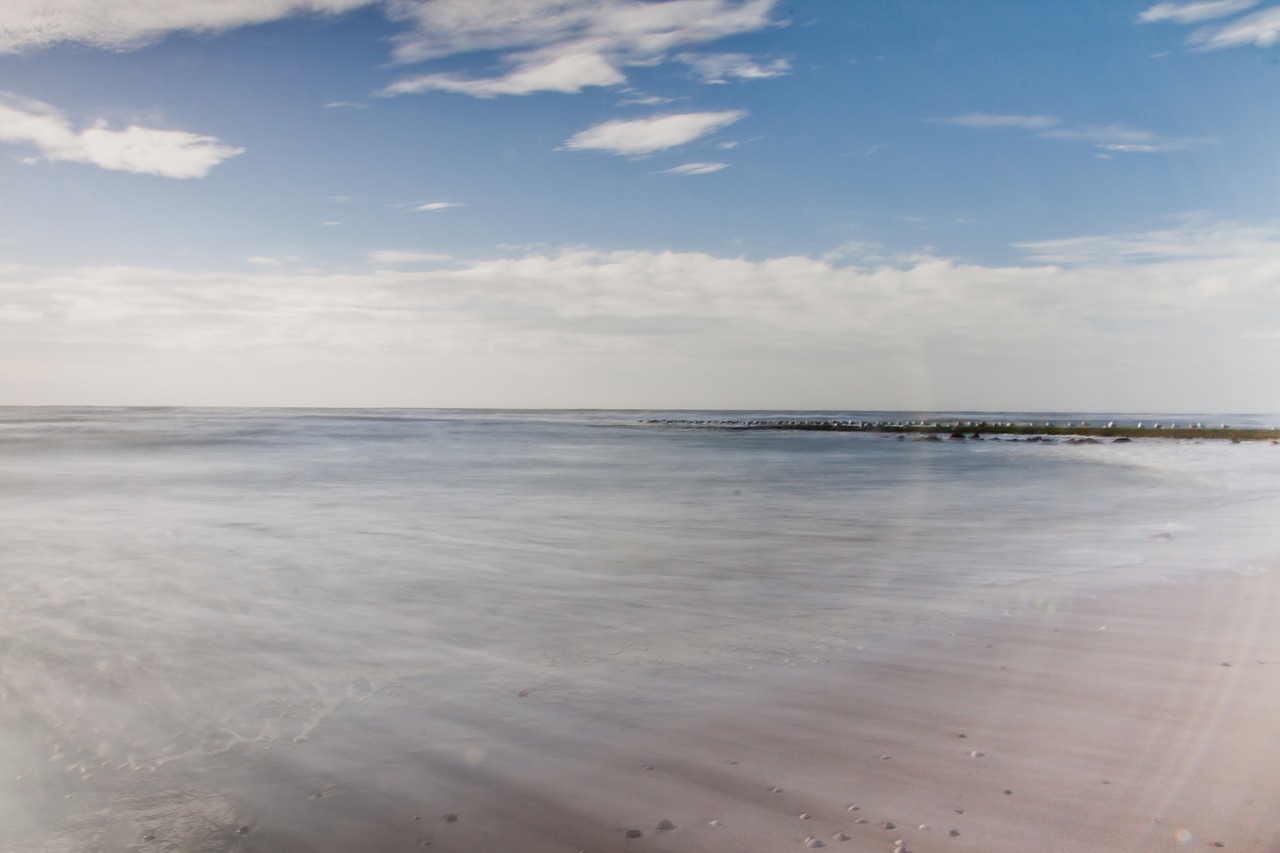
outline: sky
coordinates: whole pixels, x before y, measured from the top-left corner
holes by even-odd
[[[1091,411],[1280,412],[1280,1],[1258,0],[323,0],[6,0],[0,7],[0,404],[569,408],[920,409]]]

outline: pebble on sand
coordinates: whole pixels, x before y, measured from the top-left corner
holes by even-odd
[[[896,828],[895,824],[891,822],[886,822],[882,825],[885,830],[891,830]]]
[[[657,822],[656,829],[660,831],[666,831],[675,830],[676,826],[670,819],[664,819]]]
[[[856,811],[860,810],[860,805],[852,804],[847,807],[847,810],[852,811]]]
[[[825,846],[821,840],[815,837],[810,836],[805,838],[805,845],[810,848],[819,848]]]
[[[238,828],[237,832],[242,835],[248,834],[251,830],[251,827],[247,825],[243,825]]]
[[[776,794],[782,793],[782,788],[775,786],[769,788],[769,792]]]
[[[856,824],[867,824],[868,820],[864,818],[860,818],[855,821]]]
[[[980,758],[985,756],[985,753],[976,750],[969,753],[970,757],[975,758]]]
[[[624,832],[624,837],[628,839],[634,839],[643,837],[643,833],[637,829],[629,829]]]
[[[832,837],[833,840],[840,841],[846,841],[850,840],[850,836],[843,832],[844,831],[840,831],[835,833]]]
[[[811,819],[811,815],[808,812],[799,814],[799,819],[803,820],[807,820]]]
[[[956,829],[951,829],[948,834],[951,837],[960,837],[960,832]]]
[[[709,821],[709,825],[718,827],[722,825],[721,821],[713,819]]]
[[[458,821],[458,815],[453,813],[448,814],[444,815],[443,820],[450,823]]]

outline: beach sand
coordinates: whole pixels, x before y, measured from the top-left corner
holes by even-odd
[[[999,617],[947,617],[872,637],[865,648],[835,640],[839,611],[813,619],[814,643],[783,649],[765,632],[697,668],[698,680],[719,672],[723,688],[678,695],[691,681],[673,679],[670,694],[618,704],[598,684],[531,675],[524,697],[512,685],[495,682],[488,710],[449,705],[438,686],[399,684],[390,696],[334,716],[303,749],[312,749],[310,771],[299,775],[297,762],[274,764],[269,750],[239,770],[241,808],[224,822],[245,825],[242,836],[223,834],[208,849],[262,850],[627,851],[773,851],[824,848],[855,851],[1168,851],[1197,849],[1280,851],[1280,574],[1257,568],[1063,598],[1044,586]],[[404,721],[435,692],[430,729],[406,743]],[[643,650],[678,662],[678,648]]]
[[[561,658],[513,683],[509,671],[477,685],[474,669],[456,696],[448,679],[405,680],[346,703],[302,741],[243,746],[194,769],[179,762],[164,766],[122,797],[63,825],[57,841],[30,850],[267,851],[610,851],[779,851],[824,848],[854,851],[1167,851],[1209,849],[1280,851],[1280,586],[1280,572],[1255,567],[1085,593],[1049,582],[986,593],[1010,607],[976,616],[973,601],[938,602],[931,617],[900,625],[836,610],[750,629],[735,626],[700,637],[652,637],[621,648],[600,648],[569,665]],[[640,660],[652,677],[609,680]]]

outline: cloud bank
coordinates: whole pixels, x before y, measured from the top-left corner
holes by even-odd
[[[33,146],[44,160],[84,163],[107,169],[182,179],[203,177],[215,166],[243,152],[243,148],[230,147],[214,137],[173,130],[163,130],[131,125],[122,130],[112,130],[105,121],[99,121],[82,130],[75,131],[66,117],[50,105],[0,92],[0,142]]]
[[[936,256],[853,264],[802,256],[750,260],[690,252],[571,250],[459,262],[437,269],[378,268],[360,273],[204,272],[128,267],[0,270],[0,347],[22,372],[0,373],[0,398],[10,402],[91,402],[107,387],[120,403],[122,370],[157,403],[392,405],[785,406],[1121,409],[1176,409],[1195,399],[1207,410],[1280,410],[1275,374],[1280,367],[1280,225],[1245,227],[1222,222],[1140,234],[1089,237],[1027,245],[1029,261],[989,267]],[[103,370],[115,379],[99,386]]]

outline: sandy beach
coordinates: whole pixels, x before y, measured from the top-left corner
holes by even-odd
[[[437,703],[430,741],[401,749],[369,737],[378,725],[355,709],[335,717],[317,738],[314,771],[304,779],[273,774],[268,751],[248,772],[244,789],[261,791],[214,822],[243,824],[244,834],[209,837],[207,825],[155,839],[153,849],[603,851],[768,851],[797,849],[944,851],[1168,851],[1194,849],[1280,851],[1280,740],[1274,736],[1280,709],[1279,585],[1274,572],[1258,567],[1175,582],[1166,580],[1063,601],[1044,587],[998,618],[942,618],[869,635],[868,646],[840,642],[838,611],[813,619],[813,643],[781,648],[767,631],[703,661],[698,677],[720,673],[719,699],[696,708],[671,695],[631,708],[602,699],[597,685],[531,677],[525,695],[495,681],[491,711],[450,713]],[[412,714],[428,687],[403,684],[367,708],[367,714]],[[643,650],[686,666],[676,645],[665,650],[649,644]],[[388,739],[402,738],[402,717],[385,732]],[[361,766],[361,754],[383,755],[375,766]]]
[[[392,443],[385,437],[353,445],[383,456],[354,463],[335,502],[328,465],[308,476],[316,448],[237,450],[238,475],[202,444],[174,461],[139,452],[182,487],[146,485],[152,519],[132,527],[135,460],[100,454],[112,498],[97,502],[82,463],[29,462],[29,476],[66,495],[43,506],[17,501],[8,560],[9,639],[0,745],[0,849],[8,853],[277,853],[432,850],[549,853],[832,850],[867,851],[1176,851],[1215,848],[1280,853],[1280,541],[1276,540],[1275,449],[1269,445],[909,443],[879,437],[601,431],[571,425],[513,426],[504,444],[470,423]],[[82,518],[72,550],[50,551],[64,517]],[[214,434],[245,429],[240,416],[195,424]],[[345,459],[353,444],[340,420],[327,447]],[[560,457],[562,446],[596,461],[579,471]],[[217,471],[188,501],[192,472]]]

